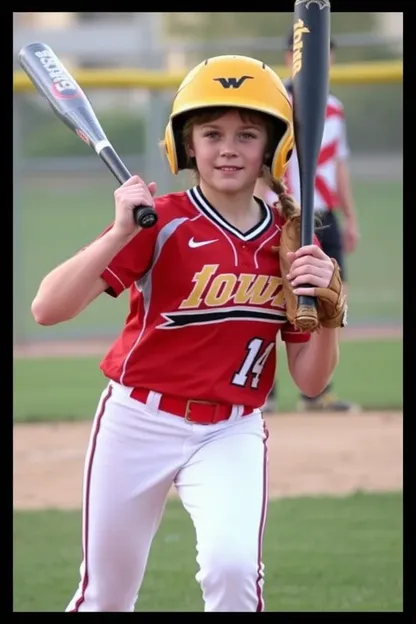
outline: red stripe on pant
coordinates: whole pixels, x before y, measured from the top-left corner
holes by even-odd
[[[77,601],[72,612],[78,612],[80,607],[85,600],[85,592],[88,586],[88,544],[89,522],[89,503],[90,491],[91,473],[96,447],[98,435],[103,415],[104,415],[107,402],[111,396],[113,387],[109,386],[108,390],[102,401],[100,409],[96,417],[91,446],[88,462],[85,486],[84,503],[84,509],[83,532],[84,539],[82,557],[83,555],[84,568],[81,595]]]
[[[257,596],[258,600],[256,612],[260,612],[264,611],[264,604],[262,588],[260,583],[263,577],[262,568],[262,553],[263,539],[266,519],[268,499],[267,458],[267,442],[269,435],[266,425],[264,422],[264,431],[265,435],[264,442],[263,476],[263,496],[258,541],[258,574],[256,582]]]

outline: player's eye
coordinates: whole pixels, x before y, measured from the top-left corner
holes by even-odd
[[[244,132],[240,135],[243,139],[244,140],[249,140],[256,139],[257,137],[257,135],[255,133],[251,132]]]
[[[213,139],[218,137],[220,132],[212,130],[208,130],[202,135],[207,138],[211,138]]]

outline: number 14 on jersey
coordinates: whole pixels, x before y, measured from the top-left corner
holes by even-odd
[[[233,385],[245,387],[251,377],[251,386],[254,390],[257,388],[260,380],[260,376],[263,370],[267,360],[271,352],[276,346],[275,341],[269,343],[263,351],[264,340],[259,338],[254,338],[246,345],[247,353],[238,372],[234,374],[232,381]]]

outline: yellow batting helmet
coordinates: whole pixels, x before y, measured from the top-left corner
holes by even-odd
[[[165,149],[171,171],[175,176],[179,171],[188,168],[188,162],[181,134],[188,113],[203,108],[224,106],[248,109],[269,115],[282,126],[274,151],[266,165],[270,167],[272,177],[279,180],[284,174],[294,146],[292,107],[284,84],[274,71],[261,61],[248,57],[236,55],[224,55],[207,59],[190,71],[182,82],[176,94],[165,133]]]

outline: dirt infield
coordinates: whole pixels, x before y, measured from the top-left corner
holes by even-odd
[[[283,415],[268,417],[269,439],[270,497],[322,494],[341,495],[356,491],[381,491],[401,490],[403,477],[402,413],[376,412],[356,415]],[[14,429],[14,507],[19,509],[60,508],[79,508],[81,504],[83,463],[91,425],[87,422],[70,424],[66,423],[18,425]],[[102,355],[109,346],[109,340],[81,341],[71,341],[27,344],[14,347],[14,358]],[[397,326],[381,327],[353,327],[343,330],[342,340],[398,339],[402,337],[402,327]]]
[[[390,491],[402,489],[403,477],[402,414],[389,412],[349,415],[330,414],[326,415],[281,415],[268,417],[269,441],[270,497],[323,494],[342,495],[357,491]],[[50,508],[77,509],[81,504],[83,463],[90,430],[90,422],[72,424],[49,424],[17,425],[14,429],[14,508],[19,509],[33,509]]]

